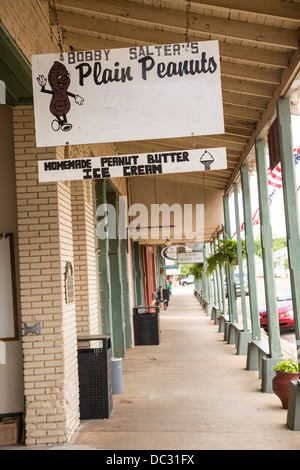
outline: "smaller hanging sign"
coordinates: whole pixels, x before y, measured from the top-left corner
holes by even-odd
[[[226,148],[211,148],[209,149],[203,149],[183,150],[170,152],[154,153],[147,153],[128,155],[121,155],[98,157],[44,161],[38,161],[39,178],[39,182],[50,182],[121,177],[127,177],[149,175],[203,171],[226,169],[227,167]]]
[[[189,252],[179,253],[177,254],[177,258],[178,264],[182,264],[199,263],[203,263],[204,261],[204,255],[203,251],[199,251],[201,252]]]
[[[163,248],[161,254],[162,257],[168,260],[177,261],[177,254],[180,253],[189,252],[192,250],[191,249],[184,245],[171,245]]]

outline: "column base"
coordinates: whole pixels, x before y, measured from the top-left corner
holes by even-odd
[[[252,332],[250,331],[237,331],[237,339],[236,343],[237,353],[239,355],[247,355],[249,341],[251,341],[252,337]]]
[[[290,384],[290,392],[288,408],[287,417],[287,425],[290,430],[296,431],[300,431],[300,380],[293,380]]]
[[[267,393],[273,393],[272,385],[272,381],[276,374],[276,373],[273,369],[275,365],[284,359],[282,357],[278,358],[263,357],[262,360],[262,379],[261,388],[262,392]]]
[[[211,316],[212,309],[212,305],[210,303],[206,303],[205,310],[207,316]]]

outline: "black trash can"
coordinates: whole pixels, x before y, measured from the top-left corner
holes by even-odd
[[[159,345],[160,340],[159,321],[159,306],[141,306],[133,308],[134,331],[135,345]]]
[[[101,336],[97,337],[90,337],[80,338],[80,341],[91,341],[100,340],[101,347],[95,348],[86,348],[78,349],[79,385],[80,419],[102,419],[109,418],[113,408],[112,395],[112,378],[111,355],[111,345],[110,336]]]

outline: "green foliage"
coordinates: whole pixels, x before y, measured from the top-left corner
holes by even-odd
[[[286,237],[281,237],[273,239],[273,250],[276,251],[287,246],[287,241]]]
[[[290,359],[278,362],[274,367],[274,371],[295,372],[299,372],[299,365],[297,361],[293,359],[290,358]]]
[[[289,268],[289,260],[290,259],[286,258],[283,263],[283,265],[284,269],[288,270]]]
[[[279,249],[283,248],[287,246],[287,241],[286,237],[279,237],[273,239],[273,251],[277,251]],[[262,258],[262,254],[261,237],[259,236],[255,238],[254,244],[255,250],[255,254],[261,258]]]
[[[262,254],[261,237],[259,236],[255,238],[254,243],[254,247],[255,253],[258,257],[262,258]]]
[[[228,265],[231,269],[238,264],[238,249],[237,242],[228,237],[223,240],[218,240],[218,245],[215,249],[214,253],[206,259],[206,273],[209,277],[216,269],[217,265],[221,266]],[[246,248],[245,241],[241,239],[242,251],[242,257],[245,258],[246,256]]]
[[[204,264],[202,263],[195,263],[191,265],[190,266],[190,274],[194,275],[195,279],[197,279],[197,280],[201,278],[201,275],[204,270]]]
[[[191,269],[193,265],[194,264],[180,264],[181,272],[181,276],[184,277],[188,276],[190,274],[194,274],[191,271]]]

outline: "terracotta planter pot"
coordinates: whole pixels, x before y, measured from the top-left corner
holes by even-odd
[[[290,384],[291,380],[298,380],[299,378],[299,374],[298,372],[294,372],[276,371],[276,375],[273,380],[272,383],[273,390],[275,394],[279,397],[282,403],[282,407],[285,409],[288,409],[288,405],[290,389]]]

